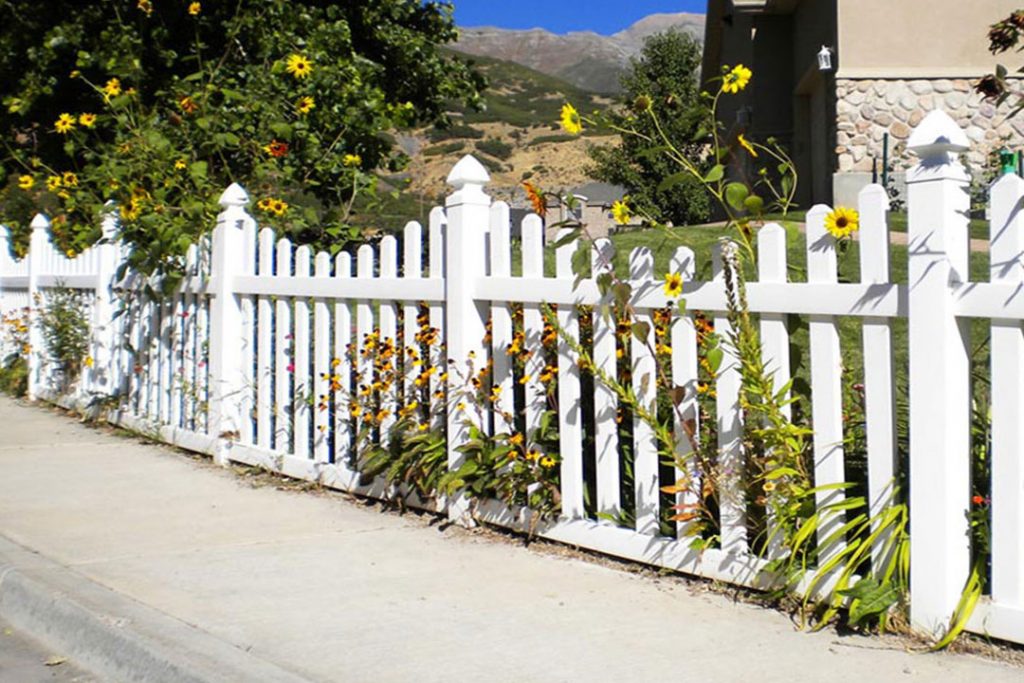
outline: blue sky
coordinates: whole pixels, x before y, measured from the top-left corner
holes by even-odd
[[[707,0],[585,0],[573,2],[554,0],[452,0],[455,6],[455,17],[457,25],[466,27],[487,25],[513,29],[544,28],[556,33],[565,33],[571,31],[588,30],[607,35],[620,31],[648,14],[668,12],[690,12],[705,13]]]

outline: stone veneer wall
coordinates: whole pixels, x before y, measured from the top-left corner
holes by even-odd
[[[933,109],[942,108],[964,128],[972,146],[966,157],[971,169],[978,174],[984,166],[989,152],[1002,146],[1020,147],[1024,129],[1024,114],[1007,121],[1005,116],[1011,108],[1010,103],[997,108],[974,92],[970,81],[963,79],[904,80],[900,79],[838,79],[836,86],[837,135],[836,140],[838,173],[871,173],[873,159],[878,158],[881,171],[883,133],[890,133],[890,168],[901,170],[907,166],[906,154],[899,150],[894,154],[893,149],[906,141],[914,127]]]

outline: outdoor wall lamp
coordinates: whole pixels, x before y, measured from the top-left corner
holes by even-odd
[[[821,50],[818,52],[817,57],[819,70],[825,72],[833,70],[832,57],[832,50],[826,46],[822,46]]]

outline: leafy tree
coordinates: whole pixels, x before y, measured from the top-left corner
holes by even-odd
[[[96,237],[97,216],[107,200],[117,202],[121,216],[121,238],[133,246],[131,265],[149,274],[178,272],[186,249],[211,223],[220,191],[233,180],[245,186],[262,221],[299,240],[334,249],[359,235],[355,212],[375,192],[377,171],[401,169],[404,161],[385,130],[445,121],[446,104],[453,100],[476,104],[484,82],[465,62],[438,47],[456,38],[450,3],[409,0],[365,0],[339,3],[320,0],[238,0],[229,3],[180,0],[104,0],[87,4],[72,0],[8,0],[0,5],[0,98],[0,124],[6,144],[0,168],[7,183],[0,196],[4,219],[23,242],[30,214],[41,206],[51,212],[57,244],[66,250],[80,250]]]
[[[640,135],[626,135],[617,145],[591,148],[592,165],[588,170],[594,178],[626,187],[635,206],[642,211],[679,225],[695,223],[707,219],[710,210],[708,197],[703,185],[694,178],[680,178],[673,162],[664,154],[650,152],[661,137],[657,129],[659,125],[682,153],[690,158],[700,158],[705,134],[701,129],[707,108],[699,96],[698,77],[701,60],[701,48],[691,36],[672,30],[647,38],[639,58],[633,60],[621,80],[627,111],[609,114],[612,127],[635,129]],[[676,176],[676,185],[662,182]]]

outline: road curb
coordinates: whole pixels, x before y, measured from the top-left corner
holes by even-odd
[[[238,683],[246,681],[281,683],[308,683],[309,679],[281,668],[213,635],[105,587],[0,535],[0,618],[105,680],[147,683]]]

